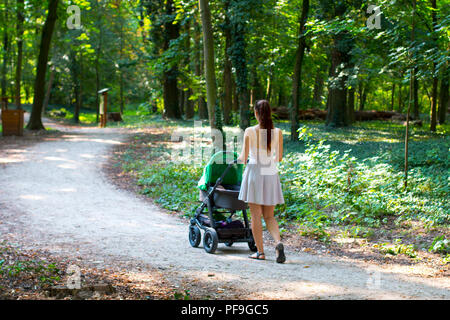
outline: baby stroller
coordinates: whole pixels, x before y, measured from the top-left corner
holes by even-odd
[[[246,210],[247,206],[246,203],[238,199],[242,177],[243,164],[237,164],[237,154],[228,152],[219,152],[214,154],[205,168],[202,178],[199,182],[201,206],[197,209],[194,217],[190,220],[189,231],[189,241],[192,247],[198,247],[201,240],[201,233],[200,229],[204,231],[203,242],[203,246],[206,252],[211,254],[215,252],[220,242],[230,247],[235,243],[242,242],[247,242],[250,250],[256,252],[257,250],[249,223]],[[233,216],[241,210],[244,222],[238,219],[234,220]]]

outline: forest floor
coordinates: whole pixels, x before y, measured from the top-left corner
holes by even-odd
[[[0,233],[2,242],[0,288],[3,298],[48,298],[45,289],[49,283],[64,284],[67,279],[66,268],[71,265],[80,267],[83,280],[87,285],[106,282],[117,288],[112,295],[95,294],[83,298],[142,299],[148,298],[233,299],[450,299],[450,280],[446,266],[403,263],[401,259],[394,261],[372,259],[363,251],[360,256],[341,254],[324,244],[314,244],[306,239],[286,238],[288,261],[282,265],[274,263],[275,254],[272,243],[266,249],[267,261],[254,261],[247,258],[249,251],[245,244],[230,247],[220,246],[215,255],[207,255],[202,248],[192,249],[187,238],[187,220],[157,206],[150,200],[138,194],[132,176],[120,176],[112,154],[125,147],[139,130],[123,128],[85,128],[45,123],[57,131],[23,139],[13,138],[1,138],[0,155]],[[155,128],[146,133],[161,135],[161,128]],[[38,283],[34,276],[36,269],[43,274]]]

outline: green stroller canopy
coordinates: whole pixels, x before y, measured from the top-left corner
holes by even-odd
[[[227,167],[232,161],[237,159],[237,153],[233,152],[225,152],[221,151],[213,155],[208,163],[205,167],[203,171],[203,175],[198,183],[198,188],[207,192],[208,184],[215,184],[218,178],[220,177]],[[223,179],[222,184],[229,185],[240,185],[242,181],[243,164],[233,164]]]

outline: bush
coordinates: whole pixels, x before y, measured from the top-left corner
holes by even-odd
[[[436,237],[429,248],[429,252],[436,253],[440,253],[444,254],[446,253],[450,253],[450,241],[443,236],[445,235],[441,235],[441,236]]]
[[[360,225],[371,227],[377,227],[388,222],[387,216],[393,216],[399,219],[419,218],[430,224],[445,224],[449,222],[448,205],[444,200],[448,194],[448,184],[445,180],[445,175],[441,177],[431,177],[423,172],[424,168],[420,167],[410,171],[408,190],[404,191],[403,184],[403,173],[390,164],[385,162],[378,156],[368,158],[360,160],[350,156],[351,149],[343,152],[331,149],[324,139],[315,142],[307,127],[299,128],[299,138],[305,145],[304,154],[290,152],[280,166],[280,170],[286,204],[280,207],[281,218],[303,222],[317,221],[316,217],[318,209],[321,217],[320,222],[323,226],[329,224]],[[315,211],[310,210],[315,207]]]

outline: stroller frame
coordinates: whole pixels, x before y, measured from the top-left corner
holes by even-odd
[[[191,246],[196,247],[200,244],[201,236],[200,229],[204,231],[203,244],[205,251],[211,254],[215,252],[219,243],[225,243],[229,248],[235,243],[248,243],[249,249],[255,253],[257,250],[247,215],[246,204],[240,200],[230,198],[229,202],[223,201],[222,205],[216,205],[214,198],[215,193],[220,192],[224,194],[222,196],[226,198],[226,194],[229,190],[217,191],[217,187],[221,184],[228,171],[233,165],[237,163],[237,159],[229,163],[225,170],[217,180],[213,186],[208,188],[208,191],[202,191],[203,197],[201,206],[197,209],[194,217],[190,220],[189,231],[189,239]],[[220,228],[214,218],[214,214],[218,208],[228,210],[220,213],[230,213],[226,221],[231,221],[234,214],[238,211],[242,211],[244,222],[244,228],[230,229]],[[210,222],[210,226],[206,225],[199,219],[206,207],[208,210],[208,217]],[[231,208],[227,208],[227,203],[230,203]]]

